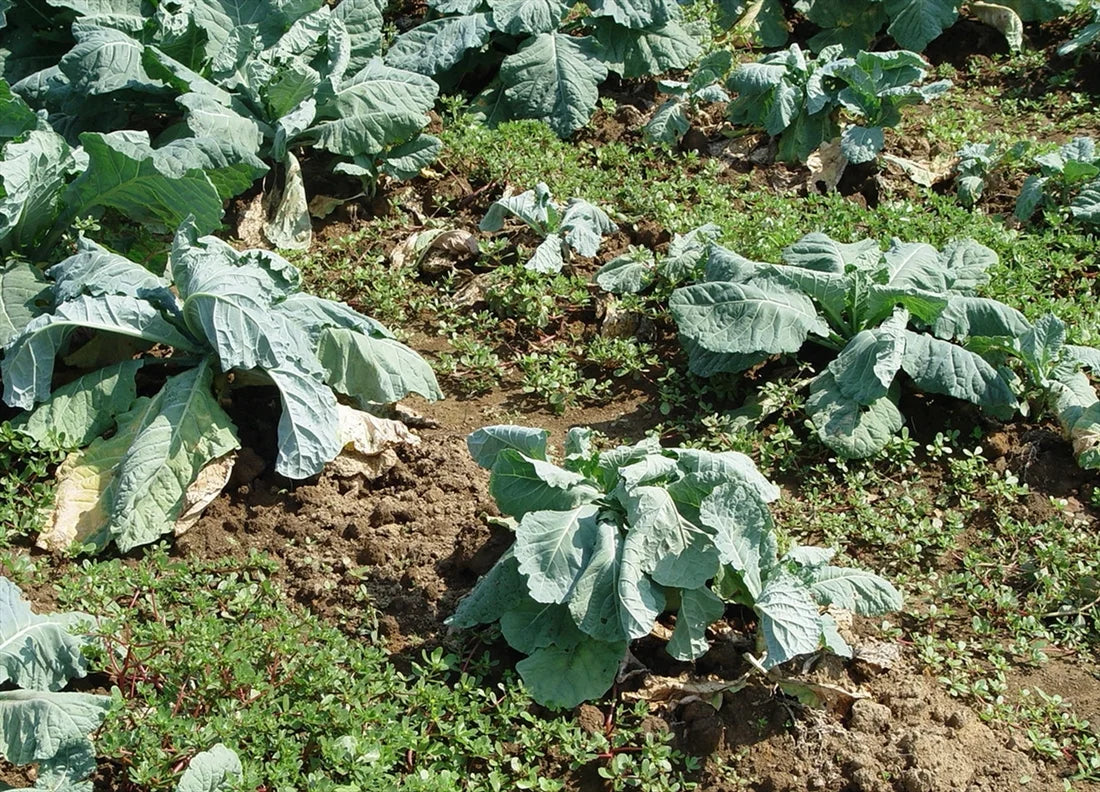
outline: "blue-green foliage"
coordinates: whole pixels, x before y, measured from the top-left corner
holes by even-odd
[[[1093,138],[1079,137],[1060,147],[1057,151],[1035,157],[1034,162],[1040,173],[1034,173],[1026,179],[1016,202],[1015,215],[1022,221],[1028,220],[1042,207],[1068,207],[1070,217],[1086,225],[1100,226],[1100,153]]]
[[[533,190],[499,199],[491,205],[479,225],[481,231],[491,232],[500,231],[509,215],[518,218],[543,239],[526,265],[527,269],[549,274],[560,272],[565,262],[565,255],[570,250],[587,257],[595,257],[604,236],[617,230],[617,226],[602,209],[582,199],[572,198],[563,206],[554,201],[547,185],[540,181]]]
[[[958,19],[961,2],[957,0],[796,0],[792,8],[820,30],[808,40],[810,46],[815,52],[837,44],[850,54],[869,47],[885,32],[901,47],[920,52]],[[764,46],[778,47],[786,44],[790,25],[785,17],[786,4],[780,0],[718,0],[727,26],[739,26],[753,32]],[[1046,21],[1073,12],[1078,0],[1003,0],[998,3],[1021,22]]]
[[[6,687],[0,691],[0,758],[16,765],[38,764],[36,790],[63,789],[75,792],[92,792],[92,782],[84,780],[95,770],[94,749],[89,737],[101,724],[111,704],[111,696],[62,691],[71,680],[86,676],[88,668],[81,650],[88,641],[84,635],[93,620],[87,614],[75,613],[34,614],[17,586],[5,577],[0,577],[0,684]]]
[[[852,57],[843,57],[839,45],[824,49],[817,58],[808,57],[795,43],[789,48],[736,68],[727,83],[730,90],[738,95],[729,108],[730,119],[736,124],[758,127],[778,138],[778,158],[787,162],[804,161],[823,143],[840,136],[842,153],[854,164],[873,160],[884,145],[884,128],[899,124],[901,106],[929,101],[950,88],[949,80],[920,86],[928,71],[927,63],[916,53],[904,51],[860,52]],[[841,110],[858,120],[841,130]]]
[[[475,100],[488,124],[515,118],[543,119],[563,138],[587,123],[597,104],[599,86],[612,71],[630,79],[687,67],[700,52],[699,44],[680,21],[680,10],[675,0],[587,0],[583,5],[589,13],[578,16],[573,12],[575,4],[558,0],[429,0],[430,19],[398,37],[385,57],[388,64],[435,77],[448,90],[473,71],[496,75]]]
[[[517,520],[515,543],[459,605],[448,623],[458,628],[497,622],[509,645],[528,656],[516,666],[535,699],[550,707],[571,707],[605,693],[615,680],[631,641],[648,635],[665,610],[675,610],[678,617],[666,650],[677,660],[694,660],[708,651],[707,627],[724,615],[726,601],[753,608],[759,621],[758,646],[765,668],[825,648],[842,653],[849,651],[822,606],[833,605],[870,614],[900,608],[900,596],[888,582],[870,573],[828,565],[829,551],[800,547],[781,557],[768,505],[779,493],[743,454],[663,447],[654,439],[601,452],[592,447],[590,430],[573,428],[567,436],[562,466],[547,460],[547,432],[515,426],[491,426],[475,431],[467,440],[474,460],[491,471],[490,490],[502,512]]]
[[[742,371],[778,354],[798,354],[808,341],[836,352],[836,356],[812,382],[805,410],[821,441],[845,457],[868,457],[880,451],[905,423],[898,407],[901,385],[908,381],[924,392],[943,394],[970,402],[993,416],[1006,420],[1022,408],[1021,396],[1028,386],[1050,393],[1072,386],[1076,406],[1091,409],[1097,397],[1078,369],[1095,361],[1088,349],[1057,342],[1046,324],[1029,322],[1021,313],[1003,303],[976,295],[997,255],[973,240],[954,241],[939,251],[929,245],[894,241],[885,253],[873,239],[843,244],[815,232],[784,250],[782,264],[755,263],[719,246],[711,246],[704,282],[675,290],[669,303],[693,372],[702,376]],[[1066,432],[1076,437],[1091,430],[1091,412],[1083,424],[1076,413]],[[1079,459],[1084,466],[1096,464],[1092,455]],[[1026,370],[1022,381],[1013,368]],[[1058,415],[1070,408],[1054,405]]]
[[[184,508],[186,491],[204,467],[238,448],[235,426],[217,398],[228,393],[227,373],[236,371],[245,383],[275,385],[282,401],[276,470],[296,480],[314,475],[343,448],[336,390],[366,406],[393,402],[413,391],[433,400],[441,395],[430,367],[382,326],[343,305],[299,292],[300,273],[283,258],[261,249],[240,253],[216,237],[200,237],[189,222],[176,234],[165,278],[88,241],[76,253],[48,271],[50,310],[20,305],[29,318],[8,341],[0,367],[6,404],[34,412],[21,419],[22,428],[50,447],[84,448],[65,463],[102,482],[91,489],[104,520],[82,541],[101,548],[113,540],[124,550],[153,541],[172,528]],[[68,384],[53,388],[55,361],[64,355],[67,363],[89,371]],[[139,370],[163,384],[154,397],[138,396],[135,381]]]
[[[213,137],[190,138],[153,149],[145,132],[83,133],[78,148],[71,145],[0,80],[0,252],[49,257],[63,232],[78,218],[97,217],[109,208],[156,231],[172,231],[190,216],[201,233],[209,233],[220,225],[224,200],[248,187],[254,178],[264,173],[267,167],[258,161],[227,158],[220,141]]]
[[[338,167],[363,179],[371,190],[382,174],[407,179],[436,158],[440,147],[438,139],[420,134],[439,91],[435,83],[422,75],[384,65],[380,59],[382,16],[377,0],[345,0],[333,9],[319,0],[291,4],[274,0],[200,0],[184,4],[153,4],[132,0],[99,3],[57,2],[79,15],[72,29],[76,44],[58,62],[21,79],[13,88],[33,106],[47,110],[51,124],[74,144],[83,131],[116,130],[132,125],[164,130],[156,140],[158,150],[172,146],[172,155],[189,166],[197,159],[217,160],[204,168],[234,169],[237,181],[218,184],[221,193],[237,194],[266,172],[266,162],[284,163],[287,183],[281,222],[288,228],[309,233],[302,178],[294,152],[302,148],[322,149],[345,161]],[[288,246],[296,242],[289,230],[272,240]]]

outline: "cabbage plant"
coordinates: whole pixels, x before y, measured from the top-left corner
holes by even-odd
[[[17,585],[5,577],[0,577],[0,684],[5,688],[0,691],[0,758],[18,766],[36,763],[38,775],[34,790],[71,790],[75,792],[92,792],[92,782],[84,780],[96,770],[94,748],[89,737],[100,725],[111,705],[111,696],[63,691],[72,680],[85,677],[88,670],[82,649],[89,642],[86,633],[93,618],[81,613],[34,614]]]
[[[670,97],[656,109],[642,130],[646,141],[670,144],[678,143],[691,128],[692,117],[696,114],[699,106],[705,103],[728,102],[730,98],[720,83],[729,71],[733,58],[726,50],[717,50],[704,57],[686,81],[662,80],[658,82],[659,90]]]
[[[1081,464],[1092,467],[1096,455],[1081,456],[1096,429],[1096,396],[1079,368],[1100,364],[1100,352],[1063,343],[1052,328],[1053,317],[1034,324],[1008,305],[976,294],[997,258],[993,251],[971,240],[955,240],[939,251],[925,244],[894,241],[884,253],[873,239],[844,244],[814,232],[783,251],[783,264],[756,263],[715,245],[710,250],[705,282],[675,290],[669,302],[693,371],[700,376],[743,371],[777,354],[799,354],[809,342],[835,355],[811,383],[805,410],[820,440],[843,457],[869,457],[883,448],[905,423],[898,406],[902,387],[912,385],[924,392],[946,395],[970,402],[995,418],[1006,419],[1027,408],[1021,397],[1029,388],[1037,389],[1074,439]]]
[[[48,257],[77,218],[98,217],[109,209],[154,231],[175,230],[189,215],[203,234],[217,229],[223,215],[223,201],[247,189],[253,180],[267,171],[267,166],[253,157],[237,157],[218,137],[204,136],[153,147],[146,132],[82,133],[79,146],[73,147],[0,80],[0,253],[16,252],[27,257]],[[0,344],[7,340],[0,320]]]
[[[1100,227],[1100,153],[1093,138],[1079,136],[1053,152],[1035,157],[1035,162],[1039,167],[1039,173],[1030,175],[1025,181],[1016,202],[1015,216],[1022,221],[1028,220],[1043,206],[1068,206],[1070,216],[1079,222]]]
[[[535,700],[550,707],[571,707],[605,693],[615,681],[633,640],[649,635],[661,614],[674,611],[677,619],[666,649],[675,660],[696,660],[708,650],[707,627],[724,616],[727,602],[751,608],[757,621],[756,650],[762,667],[771,669],[799,655],[826,649],[842,654],[851,654],[825,607],[845,608],[869,615],[899,609],[902,597],[887,581],[869,572],[829,564],[831,551],[798,546],[781,555],[768,504],[780,494],[742,453],[661,447],[655,438],[601,452],[593,447],[590,429],[570,430],[561,466],[548,460],[546,431],[515,426],[490,426],[472,433],[467,442],[474,460],[491,471],[489,489],[501,511],[516,520],[514,543],[462,601],[448,623],[457,628],[497,622],[507,643],[527,656],[516,667]]]
[[[728,109],[732,123],[761,128],[778,139],[778,158],[786,162],[805,161],[821,144],[840,136],[841,150],[851,163],[871,162],[884,147],[884,128],[896,126],[901,120],[900,109],[905,105],[930,101],[948,89],[951,82],[944,80],[920,86],[929,71],[926,63],[917,53],[905,51],[861,52],[852,57],[843,57],[840,46],[826,47],[817,58],[808,57],[796,43],[786,50],[769,54],[754,63],[743,64],[732,72],[727,87],[738,96]],[[842,111],[858,120],[841,130]]]
[[[696,278],[700,273],[708,255],[710,245],[722,235],[721,227],[709,222],[684,234],[675,233],[668,247],[667,254],[658,259],[651,250],[644,248],[635,248],[613,259],[602,266],[595,275],[595,282],[606,291],[619,295],[640,293],[658,284],[667,289]]]
[[[389,65],[435,77],[446,90],[461,86],[461,81],[474,73],[491,75],[491,80],[475,101],[489,124],[516,118],[541,119],[563,138],[586,124],[598,101],[598,88],[612,71],[630,79],[688,67],[701,51],[698,42],[682,23],[676,0],[585,0],[576,14],[576,3],[559,0],[428,0],[429,19],[397,37],[385,57]]]
[[[1019,141],[1007,149],[1002,149],[997,143],[967,143],[957,153],[959,160],[956,166],[956,189],[960,202],[968,208],[973,208],[981,198],[989,178],[994,171],[1008,164],[1017,163],[1030,147],[1030,141]]]
[[[123,552],[172,530],[188,502],[188,491],[202,471],[239,447],[235,425],[222,406],[239,386],[266,384],[278,389],[283,411],[278,421],[276,471],[290,479],[315,476],[343,447],[336,393],[344,394],[364,408],[393,402],[412,392],[433,400],[441,395],[430,366],[377,322],[341,304],[301,293],[299,271],[274,253],[258,250],[240,253],[215,237],[199,237],[192,224],[184,224],[175,237],[165,278],[91,242],[82,242],[79,252],[47,270],[50,308],[29,319],[6,345],[0,367],[6,404],[34,412],[22,419],[22,428],[44,442],[74,451],[59,469],[59,500],[74,504],[76,532],[86,544],[101,548],[113,540]],[[58,358],[86,373],[56,388],[53,379]],[[35,314],[24,302],[16,312]]]
[[[513,215],[543,239],[524,268],[543,273],[559,273],[565,262],[565,256],[570,250],[587,257],[593,257],[597,254],[604,235],[616,232],[617,226],[602,209],[580,198],[572,198],[564,206],[554,201],[547,185],[541,181],[534,189],[499,199],[491,205],[479,225],[480,231],[493,232],[503,229],[506,218]]]
[[[93,126],[122,127],[129,123],[136,107],[181,121],[165,133],[178,150],[186,151],[206,139],[218,141],[224,158],[233,163],[278,162],[283,168],[284,185],[280,204],[265,232],[280,247],[308,247],[310,232],[304,185],[296,151],[305,147],[323,150],[345,160],[336,168],[364,180],[371,190],[383,173],[395,178],[411,178],[438,155],[440,140],[421,133],[439,91],[435,82],[419,74],[385,65],[380,58],[382,16],[377,0],[345,0],[333,8],[319,0],[290,4],[276,0],[252,0],[247,3],[211,0],[153,6],[126,2],[95,4],[57,1],[82,15],[72,29],[78,43],[56,65],[22,79],[13,88],[33,104],[49,110],[52,123],[71,137]]]
[[[796,0],[792,8],[820,30],[808,40],[814,52],[838,44],[849,54],[870,48],[886,34],[902,48],[919,52],[958,20],[960,5],[959,0]],[[786,44],[789,24],[785,17],[785,8],[791,4],[776,0],[718,0],[728,26],[740,25],[753,31],[765,46],[778,47]],[[1016,19],[1013,27],[1020,28],[1023,22],[1045,22],[1073,12],[1079,0],[998,0],[996,5]]]

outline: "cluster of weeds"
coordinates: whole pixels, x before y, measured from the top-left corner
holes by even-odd
[[[220,741],[237,752],[245,766],[240,789],[379,790],[560,790],[568,787],[568,773],[594,767],[617,789],[634,787],[671,792],[693,788],[683,773],[695,765],[670,747],[668,734],[642,731],[646,707],[616,706],[606,729],[588,733],[571,719],[541,715],[509,671],[499,669],[479,643],[461,655],[440,647],[424,651],[407,674],[395,670],[383,648],[366,635],[350,636],[289,604],[273,581],[274,563],[263,556],[184,563],[170,559],[162,546],[137,563],[87,561],[61,584],[62,604],[101,615],[105,649],[97,664],[109,670],[120,696],[96,742],[100,754],[122,770],[128,781],[150,792],[173,788],[189,757]]]
[[[1040,667],[1055,658],[1070,660],[1076,653],[1091,654],[1100,635],[1100,537],[1088,529],[1091,519],[1059,500],[1037,513],[1028,506],[1034,496],[1012,471],[1001,470],[986,458],[979,441],[963,439],[958,431],[946,431],[922,445],[905,436],[888,447],[875,460],[859,462],[834,460],[800,469],[796,495],[781,504],[785,525],[798,526],[796,539],[813,539],[836,547],[900,582],[910,596],[908,612],[894,632],[913,646],[919,660],[940,678],[948,691],[976,705],[983,717],[1027,732],[1035,754],[1046,759],[1071,760],[1081,778],[1092,778],[1100,757],[1094,729],[1063,700],[1046,697],[1040,690],[1015,688],[1010,681],[1012,670]]]
[[[31,536],[42,527],[44,512],[52,503],[54,491],[53,470],[64,455],[43,448],[31,438],[13,429],[9,422],[0,422],[0,470],[4,471],[0,479],[0,567],[4,568],[5,574],[19,584],[25,582],[26,575],[34,565],[24,554],[12,550],[13,543]]]
[[[397,328],[408,325],[417,318],[419,311],[433,290],[431,286],[417,279],[415,270],[393,267],[387,257],[386,233],[393,224],[392,219],[368,225],[312,249],[292,256],[292,262],[301,269],[304,281],[312,293],[324,298],[342,301],[388,325]]]

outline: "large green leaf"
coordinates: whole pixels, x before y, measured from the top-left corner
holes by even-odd
[[[558,135],[565,137],[586,124],[595,108],[598,98],[598,85],[607,77],[607,68],[603,60],[603,47],[592,37],[573,37],[556,32],[539,34],[527,40],[516,53],[505,58],[500,69],[500,76],[508,102],[518,117],[545,120]]]
[[[651,575],[654,581],[665,586],[687,589],[699,588],[717,572],[719,554],[710,535],[701,528],[684,518],[666,489],[658,486],[640,486],[630,491],[624,499],[631,533],[640,534],[641,570]]]
[[[608,19],[597,19],[595,23],[596,38],[606,48],[604,57],[610,68],[628,78],[634,78],[687,68],[699,56],[701,49],[695,38],[678,22],[670,21],[658,27],[631,29]]]
[[[63,56],[59,64],[61,70],[69,80],[72,90],[83,96],[93,96],[110,93],[127,88],[154,90],[158,85],[150,81],[142,65],[143,43],[122,31],[85,22],[72,28],[77,44]]]
[[[599,697],[611,687],[620,664],[626,655],[627,642],[607,643],[588,639],[572,648],[548,647],[539,649],[529,657],[519,662],[516,667],[535,701],[545,706],[560,709],[570,709],[585,701]]]
[[[253,153],[249,146],[238,145],[235,140],[207,136],[182,138],[171,142],[157,150],[157,157],[168,172],[203,170],[223,200],[227,200],[249,189],[255,181],[265,175],[269,170],[268,166]]]
[[[770,512],[752,488],[740,483],[717,486],[700,504],[700,520],[715,531],[714,541],[721,563],[729,566],[739,573],[748,592],[755,600],[761,593],[766,572],[777,563],[778,547]]]
[[[948,287],[951,291],[963,294],[970,294],[989,282],[988,270],[999,262],[998,256],[993,250],[971,239],[963,239],[950,241],[940,252],[940,263],[945,275]]]
[[[596,17],[609,16],[619,24],[631,28],[639,29],[656,27],[674,18],[678,14],[674,0],[589,0],[588,4]]]
[[[156,396],[130,414],[128,428],[119,430],[120,435],[133,434],[127,450],[103,496],[109,507],[109,529],[120,550],[126,552],[134,547],[151,542],[171,531],[182,510],[185,493],[205,465],[239,447],[232,423],[212,393],[213,371],[210,361],[206,361],[193,369],[167,379],[163,388]]]
[[[457,65],[468,51],[482,47],[488,42],[494,28],[489,13],[480,12],[474,14],[437,19],[426,22],[399,36],[386,54],[385,60],[388,65],[430,76],[436,75]]]
[[[13,261],[0,270],[0,348],[5,346],[22,332],[30,321],[41,313],[49,298],[49,285],[37,268],[25,262]]]
[[[868,48],[874,37],[887,21],[887,16],[880,2],[866,3],[854,3],[843,0],[797,0],[794,7],[811,22],[824,29],[808,42],[816,53],[828,46],[840,44],[844,54],[849,55]]]
[[[468,451],[477,464],[488,469],[493,469],[500,452],[505,449],[512,449],[531,459],[545,460],[548,437],[547,430],[510,425],[496,425],[481,428],[470,434],[467,439]]]
[[[845,396],[838,386],[832,373],[827,370],[815,378],[811,385],[811,394],[806,403],[806,411],[822,442],[844,456],[854,458],[868,457],[882,449],[902,426],[904,422],[899,410],[889,394],[875,400],[870,405],[863,405]]]
[[[180,779],[176,792],[224,792],[232,787],[233,783],[244,771],[236,753],[219,742],[211,748],[194,756]]]
[[[22,142],[10,142],[5,145],[0,160],[0,181],[3,187],[3,194],[0,198],[0,250],[9,251],[33,247],[53,227],[63,208],[62,198],[68,178],[76,169],[76,161],[64,139],[50,129],[32,130]]]
[[[279,390],[282,408],[278,429],[279,450],[276,459],[276,472],[291,479],[303,479],[319,474],[325,465],[338,455],[343,446],[339,431],[338,403],[332,391],[324,382],[325,372],[317,362],[304,355],[287,357],[287,362],[266,371]]]
[[[721,618],[725,610],[724,603],[709,589],[704,587],[681,592],[681,604],[672,636],[667,645],[667,651],[675,660],[688,661],[697,659],[706,653],[710,646],[706,636],[706,630],[709,625]]]
[[[193,92],[184,94],[175,101],[186,110],[185,123],[195,137],[207,137],[223,141],[232,141],[238,150],[256,155],[262,150],[265,133],[273,134],[272,130],[259,122],[249,111],[234,98],[227,95],[223,102],[201,93]]]
[[[84,296],[119,295],[145,300],[171,313],[178,312],[178,302],[167,281],[151,272],[144,267],[81,236],[77,244],[78,252],[46,270],[48,275],[54,282],[53,295],[55,303],[62,303]]]
[[[883,256],[876,240],[867,239],[848,244],[835,241],[823,233],[815,232],[803,237],[782,251],[783,261],[790,265],[823,272],[842,274],[849,268],[860,270],[866,270],[874,268]]]
[[[25,413],[13,421],[13,425],[33,437],[44,446],[58,449],[82,447],[114,427],[116,417],[129,411],[137,397],[135,376],[144,361],[138,360],[128,360],[90,372],[53,391],[50,397],[31,413]]]
[[[348,71],[355,73],[365,66],[371,57],[379,56],[382,42],[383,14],[386,4],[380,0],[342,0],[333,10],[333,18],[341,22],[349,38],[350,52]]]
[[[526,579],[521,575],[513,552],[510,547],[491,569],[477,583],[474,587],[459,603],[454,614],[446,620],[447,625],[456,628],[467,628],[496,621],[506,612],[529,601]]]
[[[767,289],[769,284],[776,284],[780,287],[800,292],[818,303],[826,316],[839,326],[843,326],[849,300],[851,277],[836,273],[817,271],[796,266],[774,265],[765,265],[753,280],[753,285]]]
[[[554,603],[547,604],[534,601],[528,596],[500,616],[501,633],[511,647],[526,654],[530,654],[544,647],[555,646],[562,648],[573,647],[587,639],[577,627],[567,606]]]
[[[946,275],[938,251],[932,246],[921,243],[904,243],[895,239],[883,256],[889,277],[884,285],[890,289],[924,291],[941,294],[947,291]]]
[[[416,393],[431,401],[444,397],[433,372],[428,363],[409,347],[393,339],[376,337],[348,329],[327,329],[322,335],[316,354],[326,372],[326,382],[339,392],[352,397],[364,408],[370,404],[389,404],[404,398],[410,393]]]
[[[904,327],[904,321],[899,325],[885,322],[882,329],[861,331],[854,336],[838,356],[827,366],[841,395],[862,405],[868,405],[886,395],[901,367],[904,351],[905,339],[901,332]]]
[[[489,489],[499,508],[503,513],[519,518],[530,512],[544,510],[568,511],[595,500],[601,493],[582,476],[541,460],[528,458],[514,449],[507,448],[499,451],[490,478]]]
[[[901,595],[893,585],[883,578],[865,570],[833,566],[825,566],[813,570],[811,588],[812,596],[818,603],[848,610],[868,617],[902,609],[903,601]]]
[[[91,694],[15,690],[0,692],[0,752],[7,761],[19,765],[51,759],[69,743],[86,741],[89,734],[99,727],[111,704],[111,697]]]
[[[883,128],[878,126],[868,127],[854,125],[845,129],[841,136],[841,153],[847,158],[850,163],[859,164],[873,161],[884,147],[885,141],[885,134]]]
[[[611,642],[623,640],[624,632],[619,616],[618,589],[619,565],[622,547],[622,539],[616,524],[602,520],[598,525],[594,542],[583,569],[576,578],[568,597],[568,610],[579,629],[594,639]]]
[[[677,289],[670,298],[670,308],[681,333],[710,351],[725,353],[778,353],[798,351],[810,333],[826,337],[830,330],[808,297],[792,290],[770,285],[765,289],[752,284],[737,284],[729,282],[710,282]]]
[[[798,655],[811,653],[819,649],[822,630],[818,607],[805,583],[780,567],[769,576],[754,608],[760,618],[760,631],[763,636],[767,655],[762,664],[767,668],[771,668],[792,659]]]
[[[591,504],[580,506],[569,511],[530,511],[525,514],[516,530],[515,555],[519,563],[519,571],[527,576],[529,592],[536,601],[546,603],[564,603],[585,567],[601,529],[598,519],[599,508]]]
[[[665,598],[663,590],[644,572],[643,567],[649,566],[649,538],[642,532],[630,531],[623,544],[617,587],[620,623],[624,634],[630,639],[642,638],[650,633],[657,618],[665,608]]]
[[[291,294],[276,305],[275,309],[307,332],[313,344],[318,344],[325,331],[331,328],[339,328],[352,330],[378,338],[393,338],[393,334],[382,324],[370,317],[356,311],[344,303],[325,299],[299,292]]]
[[[68,632],[69,628],[81,620],[91,621],[91,616],[63,613],[43,615],[34,614],[18,587],[5,577],[0,577],[0,684],[11,683],[26,689],[58,691],[72,679],[86,675],[86,663],[81,653],[84,640]]]
[[[89,159],[88,168],[70,185],[66,198],[73,213],[83,213],[95,207],[113,208],[135,222],[160,225],[175,230],[190,216],[201,233],[209,233],[219,226],[222,215],[222,199],[212,182],[202,169],[181,162],[171,153],[162,153],[150,147],[147,133],[127,131],[104,134],[83,133],[80,140]]]
[[[375,58],[353,76],[338,85],[323,84],[317,93],[317,120],[302,136],[315,138],[317,146],[341,155],[378,154],[389,146],[415,136],[428,122],[427,112],[434,106],[438,91],[438,85],[428,77],[409,71],[393,68]]]
[[[694,374],[701,377],[709,377],[719,373],[731,373],[736,374],[747,370],[771,357],[768,353],[748,353],[726,354],[713,352],[702,347],[687,336],[681,335],[680,339],[681,345],[688,357],[689,370]]]
[[[515,35],[527,35],[552,32],[558,29],[569,8],[568,3],[563,0],[489,0],[489,5],[492,10],[492,24],[496,29]]]
[[[953,295],[948,297],[947,305],[937,318],[933,326],[933,331],[936,336],[943,339],[951,339],[978,336],[997,336],[1020,337],[1030,329],[1030,324],[1020,312],[998,301],[986,298]]]
[[[4,402],[26,410],[49,396],[55,356],[70,334],[77,329],[96,330],[138,338],[187,351],[199,351],[199,346],[163,317],[160,311],[146,301],[130,297],[112,296],[93,298],[83,296],[58,306],[54,313],[42,315],[32,320],[6,351],[0,369],[4,384]]]
[[[38,776],[33,787],[12,792],[94,792],[92,781],[86,779],[95,771],[96,765],[95,747],[88,738],[66,742],[52,758],[38,762]]]
[[[684,473],[700,475],[712,482],[712,487],[730,481],[741,482],[751,487],[762,501],[769,503],[779,499],[780,489],[769,481],[757,468],[750,457],[739,452],[728,451],[718,452],[686,448],[671,449]]]
[[[958,16],[959,0],[884,0],[885,9],[891,20],[888,31],[901,48],[920,52],[934,39],[955,22]]]
[[[971,402],[999,417],[1007,418],[1016,410],[1017,400],[1011,389],[999,372],[977,354],[955,344],[935,338],[927,334],[905,331],[905,350],[902,366],[919,388],[928,392],[948,395]]]
[[[195,21],[208,35],[207,56],[214,57],[228,41],[233,31],[245,26],[253,25],[265,47],[273,44],[291,24],[292,20],[322,6],[324,0],[296,0],[292,4],[281,0],[194,0],[190,5],[190,11]]]

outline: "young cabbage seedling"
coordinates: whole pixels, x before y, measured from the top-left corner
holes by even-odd
[[[547,274],[560,272],[565,262],[565,257],[570,250],[582,256],[593,257],[597,254],[604,235],[617,231],[617,226],[601,208],[579,198],[571,198],[564,207],[553,201],[549,187],[541,181],[534,189],[517,195],[503,197],[492,204],[479,225],[480,230],[486,232],[501,231],[509,214],[518,218],[543,239],[524,266],[528,269]]]
[[[730,97],[720,83],[729,71],[732,60],[730,53],[724,50],[718,50],[704,57],[688,81],[661,80],[657,85],[661,92],[670,96],[654,113],[642,130],[646,141],[670,144],[677,144],[691,128],[692,120],[699,112],[699,107],[705,103],[729,102]]]

